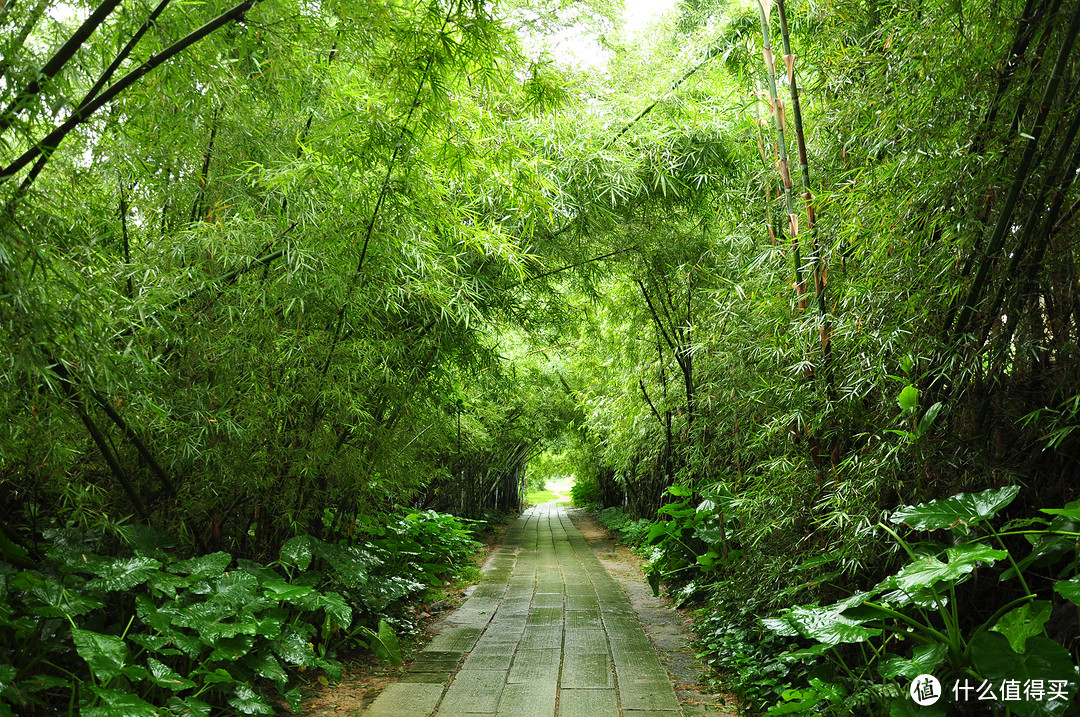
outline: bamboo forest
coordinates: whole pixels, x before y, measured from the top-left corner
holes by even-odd
[[[692,648],[733,714],[1080,716],[1080,3],[1076,0],[671,0],[635,26],[615,0],[0,0],[0,716],[310,714],[313,690],[333,690],[359,660],[389,666],[409,661],[418,608],[455,583],[530,581],[521,614],[498,608],[528,636],[539,604],[568,607],[603,573],[561,507],[529,508],[529,493],[572,477],[573,514],[591,515],[642,560],[636,579],[693,622]],[[451,708],[452,682],[440,706],[366,712],[370,715],[544,715],[577,716],[683,715],[682,706],[633,709],[633,678],[612,627],[633,621],[603,605],[594,611],[612,707],[575,711],[588,690],[571,689],[573,617],[551,679],[551,708]],[[512,524],[491,572],[480,571],[479,542]],[[571,540],[545,558],[546,534]],[[516,689],[507,655],[499,688]]]

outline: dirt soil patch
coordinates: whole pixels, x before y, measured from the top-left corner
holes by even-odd
[[[604,567],[626,592],[642,626],[655,647],[662,663],[676,682],[676,693],[687,714],[708,714],[737,715],[737,700],[731,694],[704,692],[700,684],[708,670],[690,647],[692,638],[692,617],[688,610],[678,610],[667,596],[655,597],[643,576],[644,561],[625,545],[617,544],[605,528],[595,521],[588,512],[578,509],[567,509],[571,519]]]

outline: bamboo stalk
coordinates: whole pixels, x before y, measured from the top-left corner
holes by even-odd
[[[170,0],[161,0],[140,27],[129,40],[83,98],[78,107],[84,109],[98,94],[138,43],[147,30],[152,27],[160,13],[164,11]],[[36,179],[51,156],[51,149],[41,155],[9,203],[9,208],[25,193]]]
[[[85,105],[80,105],[67,119],[19,157],[0,171],[0,184],[8,180],[40,156],[48,157],[71,131],[85,122],[100,109],[144,76],[168,60],[222,27],[239,18],[262,0],[245,0],[208,22],[153,56],[124,76]]]
[[[220,107],[215,107],[213,120],[209,136],[207,149],[204,154],[204,159],[199,176],[199,187],[190,214],[189,223],[194,223],[200,216],[203,211],[204,203],[215,142],[219,124],[219,113]]]
[[[975,155],[982,155],[984,151],[984,140],[986,134],[992,126],[1000,109],[999,100],[1005,93],[1026,52],[1034,33],[1036,19],[1045,11],[1048,0],[1026,0],[1025,5],[1020,14],[1013,42],[1006,59],[998,73],[998,81],[994,94],[989,103],[979,130],[972,141],[970,152]]]
[[[784,0],[776,0],[784,52],[783,61],[787,72],[800,168],[802,196],[804,200],[807,226],[811,241],[813,274],[819,319],[819,332],[825,380],[830,397],[834,394],[834,379],[831,355],[832,326],[828,318],[826,294],[827,278],[827,265],[820,248],[813,194],[810,189],[810,179],[808,167],[808,156],[803,125],[800,100],[795,73],[795,56],[791,50],[790,37]]]
[[[106,0],[94,10],[94,11],[53,55],[39,71],[36,78],[20,91],[0,114],[0,133],[7,130],[20,112],[28,105],[28,100],[40,93],[44,84],[57,74],[74,56],[82,45],[119,4],[121,0]]]
[[[1026,146],[1007,198],[999,214],[998,221],[984,252],[984,258],[981,262],[958,315],[955,326],[951,331],[947,323],[944,329],[955,339],[959,339],[965,333],[976,304],[985,284],[989,270],[1002,247],[1012,221],[1012,214],[1021,192],[1026,184],[1047,118],[1054,101],[1080,27],[1080,4],[1075,9],[1052,72],[1039,105],[1039,113],[1029,134]]]
[[[1041,263],[1042,251],[1060,212],[1069,188],[1074,179],[1079,157],[1074,155],[1066,170],[1066,159],[1080,129],[1080,112],[1075,111],[1052,167],[1047,175],[1054,187],[1045,186],[1031,206],[1020,237],[1015,246],[1008,266],[990,307],[978,345],[985,345],[1005,297],[1006,292],[1012,283],[1010,279],[1016,275],[1022,260],[1029,255],[1031,242],[1037,238],[1041,246],[1035,247],[1032,257],[1033,261],[1028,270],[1032,273]],[[1053,195],[1049,208],[1046,207],[1046,196],[1052,189]],[[1026,283],[1017,296],[1026,294],[1030,287]],[[1015,326],[1015,320],[1009,324]]]
[[[50,0],[37,0],[37,2],[18,31],[9,36],[9,51],[0,61],[0,79],[5,78],[9,69],[12,65],[15,57],[21,50],[26,40],[51,4]],[[4,21],[13,4],[10,0],[0,13],[0,22]]]
[[[788,219],[788,232],[792,243],[794,272],[795,280],[794,285],[800,309],[805,309],[807,305],[805,281],[802,274],[798,216],[795,211],[792,195],[792,187],[786,143],[785,130],[786,123],[784,106],[778,95],[777,88],[775,60],[771,44],[769,17],[771,10],[771,0],[757,0],[759,8],[763,40],[762,52],[767,72],[767,83],[774,129],[778,140],[778,156],[777,169],[782,180],[783,192]]]
[[[125,270],[130,272],[130,241],[127,220],[128,207],[124,190],[123,181],[121,177],[119,181],[120,205],[119,209],[122,231],[122,238]],[[126,295],[129,300],[133,299],[133,281],[129,272],[126,282]]]

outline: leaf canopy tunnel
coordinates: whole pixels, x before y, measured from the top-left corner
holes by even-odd
[[[324,538],[359,517],[402,505],[475,515],[518,507],[528,462],[540,453],[561,454],[591,498],[651,519],[674,483],[725,500],[724,546],[765,567],[787,552],[844,545],[853,567],[873,561],[879,543],[860,526],[883,508],[1021,480],[1030,506],[1076,498],[1080,314],[1076,245],[1078,4],[1064,0],[1012,2],[679,2],[643,35],[620,34],[618,8],[602,1],[579,7],[537,0],[489,3],[449,1],[66,4],[11,0],[0,9],[0,346],[0,480],[6,541],[29,546],[49,526],[111,527],[130,519],[172,533],[191,547],[262,558],[302,532]],[[574,65],[557,43],[561,37],[598,45],[596,58]]]

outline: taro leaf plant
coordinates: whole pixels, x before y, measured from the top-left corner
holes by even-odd
[[[743,556],[743,550],[733,548],[727,538],[723,513],[713,499],[706,498],[694,504],[694,491],[680,483],[667,488],[667,494],[679,499],[661,506],[658,510],[659,519],[651,525],[646,540],[653,548],[651,559],[646,571],[648,582],[658,596],[661,582],[667,583],[673,589],[673,596],[680,605],[700,596],[702,590],[718,578],[718,571],[723,565],[740,560]],[[722,487],[717,485],[718,499],[727,496]]]
[[[402,657],[394,627],[401,606],[455,571],[476,546],[464,524],[452,516],[429,511],[415,511],[380,521],[367,520],[362,529],[373,537],[363,545],[298,535],[283,543],[277,560],[262,564],[221,551],[189,558],[174,555],[175,539],[144,525],[123,526],[133,554],[117,556],[98,555],[98,537],[70,527],[46,531],[47,557],[37,565],[0,562],[0,717],[17,714],[158,715],[167,709],[179,714],[208,715],[215,709],[234,714],[269,714],[281,703],[298,710],[302,694],[295,678],[301,673],[325,685],[341,676],[338,651],[364,646],[385,661],[399,665]],[[11,543],[5,551],[18,554],[19,546]]]
[[[1080,501],[1044,512],[1054,517],[1016,520],[997,530],[990,521],[1019,494],[1017,485],[904,507],[892,513],[889,522],[877,525],[900,545],[909,562],[875,586],[829,605],[800,605],[764,622],[766,627],[781,635],[806,637],[817,644],[792,656],[829,655],[838,670],[830,676],[816,676],[808,689],[791,689],[768,714],[782,714],[827,708],[849,712],[853,704],[862,704],[872,711],[907,714],[916,707],[908,695],[908,683],[918,675],[935,674],[943,685],[944,699],[935,706],[921,708],[920,714],[947,714],[949,704],[963,705],[967,692],[951,693],[951,686],[958,683],[996,692],[1004,680],[1036,679],[1056,686],[1045,698],[1003,702],[980,701],[981,709],[993,704],[1002,714],[1031,715],[1076,714],[1070,704],[1078,690],[1078,673],[1074,655],[1066,647],[1051,639],[1047,624],[1055,607],[1052,600],[1065,598],[1068,612],[1080,605],[1080,580],[1076,550],[1080,517]],[[1009,566],[995,577],[1002,582],[1017,580],[1019,596],[1008,600],[1006,589],[987,620],[974,624],[965,613],[962,589],[965,583],[995,579],[990,569],[1001,563]],[[1035,567],[1057,567],[1051,590],[1032,590],[1024,573]],[[946,531],[945,541],[912,541],[900,535],[901,525],[914,531]],[[1007,546],[1006,537],[1023,536],[1033,546],[1030,554],[1018,560]]]

